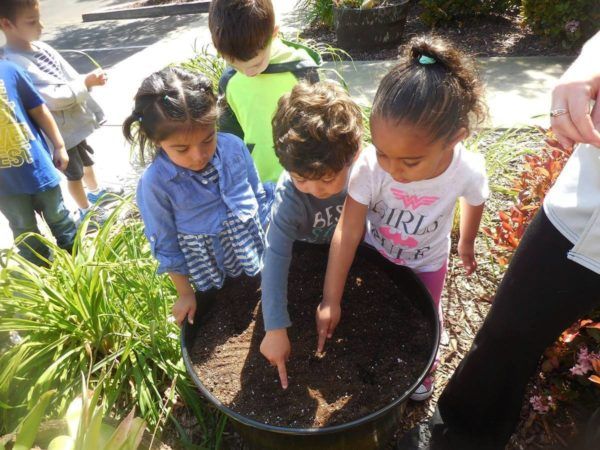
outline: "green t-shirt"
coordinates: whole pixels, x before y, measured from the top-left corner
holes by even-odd
[[[282,170],[274,151],[272,127],[271,122],[276,110],[278,101],[283,94],[290,92],[300,79],[305,78],[312,82],[319,81],[315,70],[321,63],[320,56],[306,47],[276,39],[272,42],[270,64],[264,72],[254,77],[249,77],[230,68],[224,75],[220,84],[221,95],[224,95],[232,114],[225,113],[224,117],[235,124],[221,122],[221,130],[235,133],[242,138],[249,148],[262,182],[276,182]]]

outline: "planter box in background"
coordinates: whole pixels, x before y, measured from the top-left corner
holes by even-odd
[[[402,41],[410,0],[400,0],[388,6],[376,7],[370,9],[365,9],[341,7],[334,7],[334,26],[337,38],[337,45],[343,49],[370,50],[396,46]]]
[[[146,18],[175,15],[192,14],[207,13],[210,5],[210,0],[201,0],[192,2],[161,5],[137,7],[130,7],[136,2],[121,5],[117,8],[109,8],[97,10],[90,13],[83,14],[82,17],[83,22],[88,22],[104,20],[116,20],[129,19]]]

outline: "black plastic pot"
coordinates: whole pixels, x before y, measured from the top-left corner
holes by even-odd
[[[230,419],[233,426],[245,442],[253,450],[364,450],[377,449],[387,444],[396,430],[398,422],[404,412],[409,396],[422,382],[434,362],[439,341],[440,330],[437,311],[427,290],[418,278],[410,269],[390,263],[374,250],[366,247],[360,247],[357,253],[357,258],[364,258],[384,271],[400,286],[406,295],[425,315],[430,322],[434,337],[428,364],[421,374],[401,397],[392,401],[386,406],[366,416],[348,423],[322,428],[292,428],[268,425],[238,414],[224,405],[205,387],[195,371],[188,350],[193,348],[198,329],[202,324],[201,318],[215,300],[214,292],[198,295],[198,310],[194,327],[185,322],[181,334],[182,355],[189,375],[207,400]]]
[[[371,9],[365,9],[342,7],[334,7],[334,26],[337,38],[337,45],[343,49],[374,50],[398,45],[402,39],[404,32],[410,0],[397,0],[397,2],[388,6],[375,7]]]

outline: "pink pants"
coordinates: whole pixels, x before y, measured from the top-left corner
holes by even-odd
[[[441,296],[445,282],[445,279],[448,265],[446,261],[441,268],[433,272],[415,272],[428,290],[438,311],[440,326],[440,336],[443,331],[443,318]],[[439,364],[439,349],[434,363],[430,370],[429,375],[432,376]]]
[[[440,333],[443,329],[443,316],[442,311],[441,296],[445,282],[445,279],[447,271],[447,262],[445,262],[441,268],[433,272],[415,272],[428,290],[438,311],[441,328]]]

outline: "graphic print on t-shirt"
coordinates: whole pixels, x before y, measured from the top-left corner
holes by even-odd
[[[403,191],[398,189],[392,188],[391,191],[394,197],[400,200],[404,203],[405,207],[410,209],[415,210],[421,206],[429,206],[434,204],[439,198],[434,196],[423,196],[411,195]]]
[[[26,123],[19,123],[15,113],[15,104],[9,100],[4,80],[0,80],[0,168],[19,167],[26,163],[30,164],[33,162],[30,151],[31,147],[30,140],[36,140]]]
[[[314,217],[312,229],[312,237],[314,238],[314,242],[325,242],[331,240],[331,237],[336,227],[343,208],[343,204],[325,207],[324,211],[316,211]]]
[[[413,195],[396,188],[391,188],[390,191],[393,197],[401,201],[405,208],[392,208],[383,200],[376,203],[371,210],[380,216],[381,222],[380,227],[371,229],[371,235],[382,248],[381,253],[396,264],[405,264],[407,260],[416,260],[424,258],[430,248],[429,246],[420,247],[419,237],[435,232],[438,227],[438,223],[442,216],[438,217],[435,221],[430,222],[426,214],[416,211],[425,206],[433,206],[440,198],[435,196],[423,196]],[[424,226],[427,222],[430,225]]]

